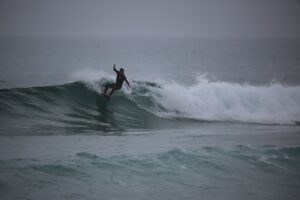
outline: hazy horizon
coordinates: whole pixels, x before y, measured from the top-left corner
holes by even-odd
[[[25,1],[7,0],[1,0],[0,5],[0,36],[46,37],[138,37],[145,38],[169,37],[180,38],[184,37],[227,38],[272,38],[285,37],[300,38],[300,5],[298,0],[195,0],[182,1],[178,0],[147,1],[129,0],[125,1],[117,0],[89,0],[85,1],[75,0],[55,0],[51,1],[45,0],[29,0]]]

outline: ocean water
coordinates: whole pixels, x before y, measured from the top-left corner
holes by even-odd
[[[7,199],[273,199],[298,199],[300,194],[300,39],[140,39],[134,38],[103,39],[63,38],[0,38],[0,199]],[[113,64],[123,68],[132,87],[125,86],[108,101],[100,95],[105,84],[114,81],[115,75],[112,69]]]

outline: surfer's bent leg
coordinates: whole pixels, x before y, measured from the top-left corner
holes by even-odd
[[[123,86],[115,85],[114,86],[109,95],[111,96],[114,92],[116,90],[122,89],[120,88]]]
[[[106,95],[108,88],[114,88],[115,86],[115,84],[109,84],[105,85],[104,95],[105,93]],[[113,92],[113,89],[112,90]]]

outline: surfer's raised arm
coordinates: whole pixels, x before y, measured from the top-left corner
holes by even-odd
[[[116,69],[116,65],[114,63],[113,68],[113,70],[118,74],[119,71]]]

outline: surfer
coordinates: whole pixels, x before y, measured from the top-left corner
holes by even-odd
[[[122,87],[124,81],[126,82],[129,87],[130,87],[130,85],[124,73],[124,69],[122,68],[120,68],[119,72],[116,68],[115,63],[113,66],[113,69],[117,75],[116,79],[116,83],[110,84],[105,85],[105,89],[103,94],[106,95],[108,88],[112,88],[112,89],[108,95],[109,96],[111,96],[114,92],[116,90],[120,90]]]

